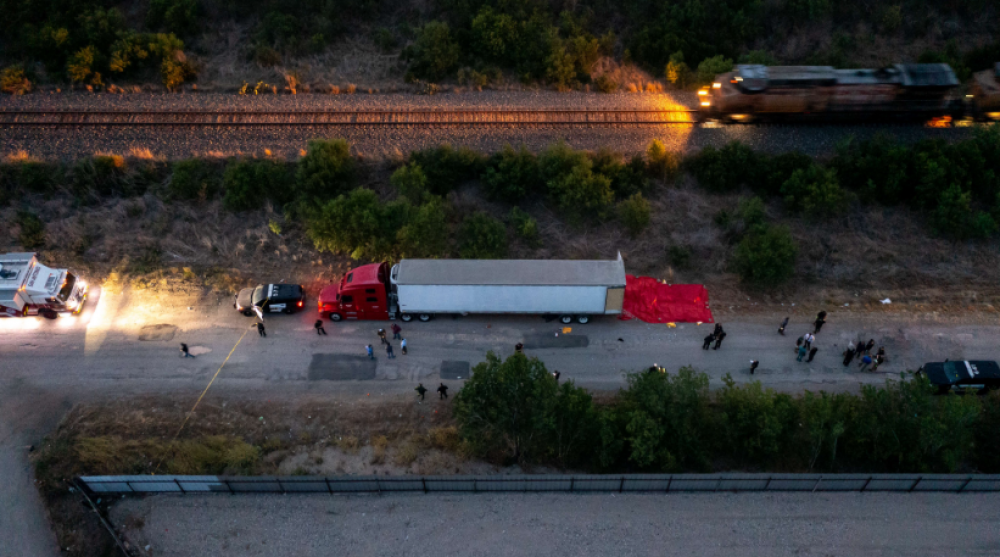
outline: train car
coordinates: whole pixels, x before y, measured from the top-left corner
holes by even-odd
[[[972,115],[976,120],[995,121],[1000,121],[1000,62],[997,62],[993,69],[979,72],[974,74],[968,97],[972,105]]]
[[[897,64],[883,69],[835,69],[830,66],[785,66],[737,65],[732,72],[719,75],[712,85],[699,91],[700,109],[703,118],[731,122],[788,119],[799,121],[811,119],[910,119],[927,120],[937,117],[953,116],[962,112],[962,103],[957,91],[959,82],[950,66],[946,64]]]

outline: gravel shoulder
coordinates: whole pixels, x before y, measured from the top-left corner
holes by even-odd
[[[734,555],[773,557],[788,555],[912,556],[995,555],[1000,542],[1000,509],[996,495],[978,494],[846,494],[607,494],[591,495],[557,494],[338,496],[320,495],[284,496],[163,496],[123,500],[110,510],[115,525],[131,525],[126,537],[134,546],[151,546],[148,554],[163,557],[210,555],[221,557],[324,556],[333,551],[349,555],[450,555],[501,556],[540,555],[563,556],[596,555]]]

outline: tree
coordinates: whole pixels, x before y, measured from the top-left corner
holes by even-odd
[[[711,83],[717,75],[731,71],[733,68],[733,63],[732,59],[724,58],[721,54],[713,57],[704,59],[698,66],[697,71],[697,77],[699,82],[703,84]]]
[[[420,29],[415,43],[404,52],[404,58],[410,62],[410,74],[417,78],[432,81],[439,81],[457,68],[461,51],[458,43],[452,38],[451,31],[447,23],[432,20]]]
[[[491,351],[486,354],[486,361],[473,367],[472,374],[454,399],[454,415],[463,438],[480,454],[493,455],[521,463],[537,460],[548,452],[548,442],[556,425],[555,410],[558,386],[540,360],[517,353],[503,361]],[[572,449],[573,434],[563,442],[566,451]]]
[[[521,238],[529,247],[536,248],[541,246],[537,220],[532,217],[520,208],[515,206],[512,209],[509,215],[509,222],[517,237]]]
[[[482,212],[470,215],[463,221],[459,233],[459,256],[466,259],[498,259],[506,256],[508,248],[506,228],[502,222]]]
[[[510,145],[505,145],[500,153],[493,156],[483,176],[483,180],[488,196],[493,199],[514,204],[521,202],[533,194],[537,194],[543,190],[545,184],[542,178],[537,157],[529,151],[522,145],[518,150],[514,150]]]
[[[365,257],[373,259],[387,259],[395,253],[397,232],[406,225],[411,208],[408,202],[400,201],[384,204],[373,191],[359,188],[325,203],[308,218],[307,233],[318,250],[349,254],[354,259]]]
[[[675,153],[667,150],[663,143],[655,138],[646,149],[647,165],[650,175],[665,182],[670,182],[677,176],[680,170],[680,157]]]
[[[611,180],[605,176],[595,174],[592,170],[592,162],[585,157],[581,163],[573,168],[570,172],[548,182],[549,195],[554,199],[568,219],[579,222],[585,217],[589,217],[603,219],[614,201],[614,193],[611,188]]]
[[[989,214],[984,212],[972,212],[971,207],[971,192],[965,192],[956,184],[952,184],[949,188],[942,192],[936,206],[931,212],[930,217],[931,225],[935,232],[943,236],[957,240],[988,237],[997,231],[997,224]]]
[[[764,390],[758,380],[738,387],[728,373],[724,379],[725,386],[717,396],[721,412],[720,430],[723,434],[722,444],[737,462],[767,466],[773,464],[789,445],[795,428],[797,413],[791,396],[783,393],[775,393],[770,389]]]
[[[797,246],[787,227],[766,225],[755,226],[744,237],[737,246],[733,262],[735,269],[743,281],[752,286],[765,288],[778,286],[786,281],[792,276],[797,255]]]
[[[619,218],[632,237],[637,237],[644,229],[648,227],[651,221],[651,208],[650,203],[638,193],[618,203],[618,209]]]
[[[223,202],[226,208],[232,211],[244,211],[262,208],[268,199],[282,204],[291,200],[289,195],[293,181],[287,168],[281,163],[270,160],[235,160],[228,165],[223,175],[223,186],[225,191]]]
[[[465,182],[478,178],[482,171],[486,158],[481,154],[467,147],[462,147],[457,149],[446,143],[436,147],[422,150],[411,153],[409,162],[420,166],[427,179],[427,186],[431,193],[443,196],[457,188]]]
[[[174,162],[167,188],[173,198],[187,200],[207,200],[214,197],[220,186],[220,177],[216,168],[204,159],[187,159]]]
[[[413,203],[419,203],[427,193],[427,186],[428,180],[420,165],[416,163],[411,163],[403,166],[396,170],[390,178],[390,182],[397,190],[399,194]]]
[[[307,154],[299,161],[296,179],[298,192],[300,196],[328,198],[347,191],[352,187],[355,181],[355,165],[348,142],[343,139],[322,140],[318,139],[308,141]]]
[[[407,223],[399,230],[397,237],[401,256],[415,258],[434,258],[447,255],[449,251],[449,232],[446,213],[442,202],[438,199],[431,199],[417,209]]]
[[[16,214],[15,223],[19,226],[18,243],[25,249],[32,250],[44,247],[46,242],[45,237],[45,224],[35,213],[23,210],[19,210]]]
[[[850,201],[850,194],[842,189],[838,183],[835,170],[826,170],[815,163],[805,169],[794,170],[788,179],[781,187],[781,191],[788,209],[792,211],[799,211],[813,218],[824,218],[841,215],[845,212]]]
[[[671,55],[668,63],[665,69],[665,75],[668,82],[675,87],[679,89],[686,87],[690,79],[690,70],[684,62],[684,57],[683,52],[678,51]]]

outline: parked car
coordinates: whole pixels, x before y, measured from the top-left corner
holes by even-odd
[[[235,297],[234,308],[248,317],[255,314],[254,308],[259,309],[261,313],[276,312],[292,313],[300,310],[304,307],[305,295],[301,285],[285,284],[267,284],[241,290]]]
[[[926,374],[932,385],[937,386],[939,395],[946,393],[954,388],[958,392],[976,392],[980,394],[984,394],[991,390],[1000,389],[1000,365],[994,361],[948,361],[935,363],[925,363],[921,370]]]

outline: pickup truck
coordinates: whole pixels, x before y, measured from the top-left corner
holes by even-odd
[[[264,284],[254,287],[242,289],[236,296],[234,302],[235,309],[247,316],[253,316],[257,311],[261,314],[271,312],[292,313],[300,310],[304,307],[305,297],[304,291],[301,285],[283,284]]]

